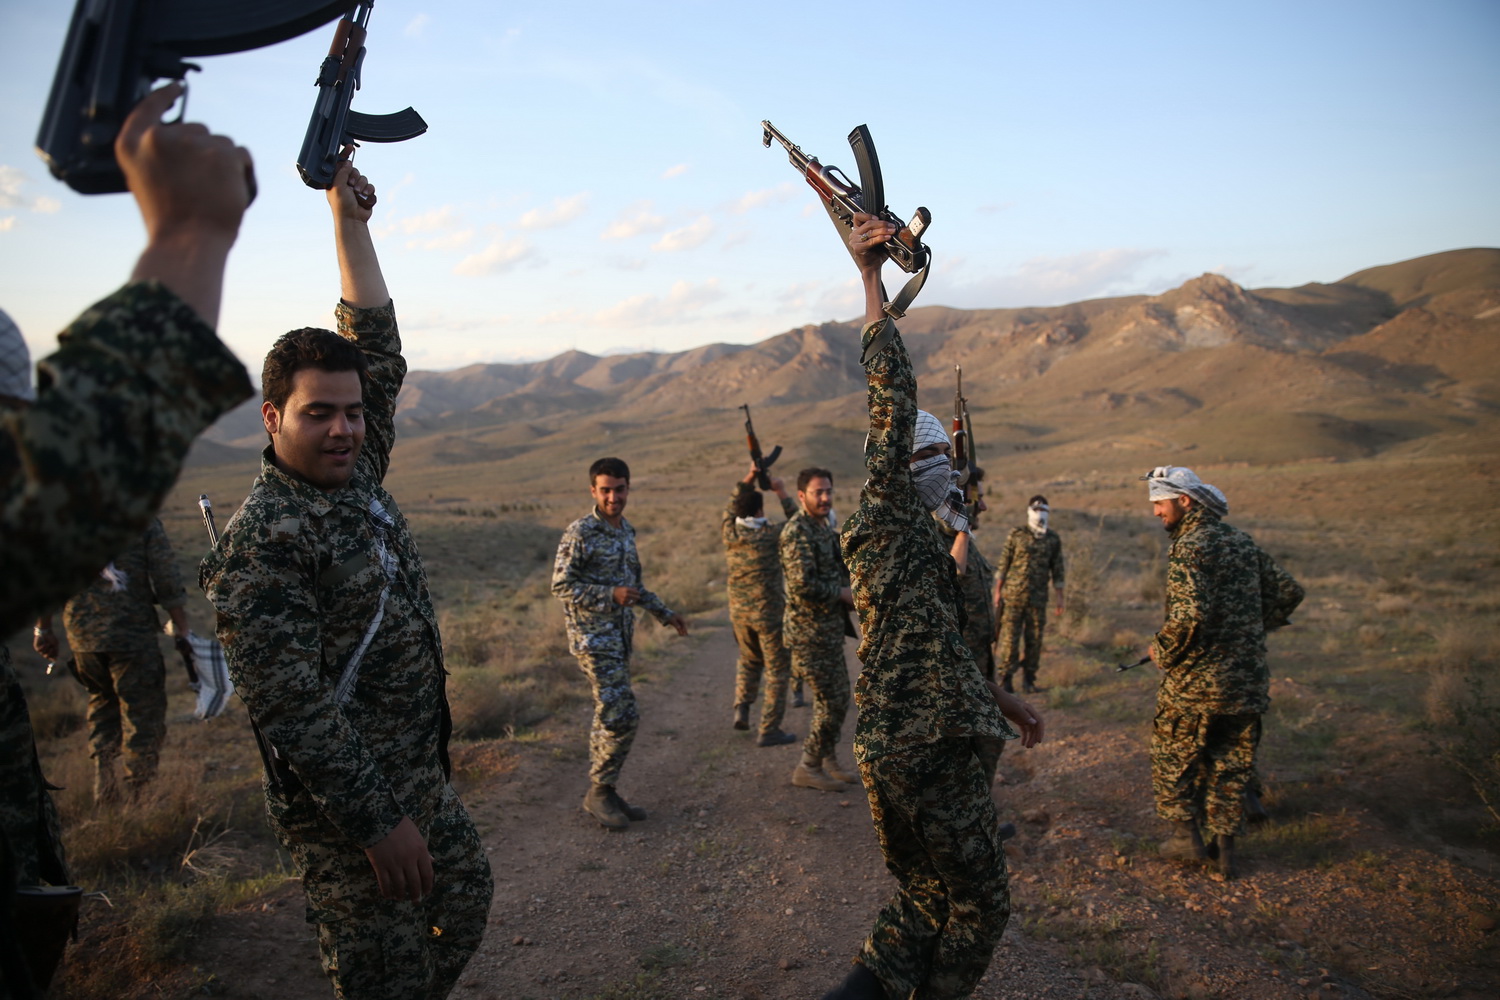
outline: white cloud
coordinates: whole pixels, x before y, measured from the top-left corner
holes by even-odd
[[[520,228],[530,230],[538,230],[554,228],[565,224],[579,217],[586,209],[589,198],[589,192],[582,192],[566,197],[555,198],[550,209],[544,208],[534,208],[524,213],[517,223]]]
[[[722,245],[722,249],[727,250],[746,243],[751,240],[753,233],[749,230],[740,230],[727,237]]]
[[[461,223],[452,205],[445,205],[416,215],[407,216],[395,221],[393,225],[403,233],[408,235],[425,232],[433,232],[456,227]]]
[[[16,216],[5,216],[0,218],[0,232],[10,231],[14,228],[16,221]]]
[[[18,168],[7,165],[0,164],[0,209],[28,211],[49,214],[59,212],[62,206],[60,201],[49,196],[32,196],[25,194],[24,190],[30,182],[30,176]]]
[[[782,203],[790,199],[800,186],[794,182],[785,182],[775,187],[748,192],[735,201],[729,210],[737,214],[742,214],[767,204]]]
[[[462,259],[454,268],[454,274],[477,277],[501,273],[510,270],[531,251],[530,245],[520,238],[507,239],[498,235],[485,249]]]
[[[404,30],[405,37],[420,37],[430,21],[429,15],[423,13],[419,13],[409,21]]]
[[[634,327],[652,325],[668,325],[687,321],[704,308],[725,296],[717,278],[711,278],[697,285],[681,280],[674,283],[665,296],[641,295],[633,296],[594,314],[590,319],[591,325],[613,327]]]
[[[702,245],[714,231],[714,224],[706,214],[690,225],[667,233],[651,247],[654,251],[672,252],[693,249]]]
[[[620,214],[600,235],[601,240],[629,239],[646,233],[660,232],[665,227],[665,219],[654,213],[652,201],[644,200],[634,203],[623,210]]]
[[[408,240],[405,245],[408,250],[437,251],[458,249],[469,244],[473,238],[475,231],[471,229],[457,230],[426,239],[416,239]]]
[[[1112,295],[1139,291],[1138,269],[1147,261],[1165,255],[1166,251],[1130,248],[1108,248],[1061,256],[1037,256],[1024,261],[1012,273],[992,275],[968,282],[941,282],[924,296],[930,302],[940,298],[944,304],[962,308],[988,308],[1053,305]]]
[[[684,163],[672,166],[663,172],[662,179],[671,179],[684,175],[689,169],[689,165]]]

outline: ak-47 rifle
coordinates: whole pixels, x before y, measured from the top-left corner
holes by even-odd
[[[777,445],[768,457],[764,456],[752,423],[748,403],[739,408],[745,412],[745,428],[750,455],[755,466],[757,484],[761,490],[770,490],[772,486],[769,475],[769,470],[782,452],[782,446]]]
[[[1116,672],[1125,672],[1140,666],[1151,662],[1151,657],[1148,655],[1132,663],[1120,664],[1116,666]]]
[[[114,156],[114,144],[125,118],[159,79],[184,80],[188,71],[201,69],[186,58],[232,53],[269,45],[303,34],[338,17],[352,5],[347,0],[77,0],[37,139],[37,148],[53,175],[84,195],[127,191],[126,182]]]
[[[955,364],[956,382],[953,423],[953,467],[959,473],[958,484],[963,490],[969,523],[973,524],[977,514],[978,482],[972,473],[975,464],[973,450],[972,425],[967,408],[967,400],[962,391],[962,365]]]
[[[895,225],[898,230],[895,238],[884,245],[890,259],[904,271],[914,275],[893,301],[886,297],[885,312],[893,318],[901,318],[921,288],[930,270],[931,252],[920,240],[931,222],[931,214],[925,206],[918,208],[909,223],[904,223],[886,206],[881,171],[870,131],[865,125],[858,126],[847,136],[861,177],[858,187],[837,167],[824,165],[804,153],[768,121],[763,121],[763,146],[770,147],[773,137],[787,149],[791,163],[818,194],[835,225],[852,232],[855,212],[863,212]]]
[[[386,143],[404,141],[425,133],[428,124],[410,107],[391,114],[370,115],[350,110],[353,94],[360,86],[368,22],[373,0],[353,4],[353,9],[340,20],[328,55],[321,65],[316,83],[319,92],[297,161],[299,172],[307,186],[325,190],[330,188],[340,160],[345,159],[344,150],[362,141]],[[360,196],[358,200],[365,208],[373,207],[376,198]]]

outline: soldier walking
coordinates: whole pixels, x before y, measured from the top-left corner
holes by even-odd
[[[854,603],[834,529],[830,522],[833,497],[833,474],[826,469],[813,467],[800,470],[797,483],[799,509],[781,532],[779,554],[786,587],[784,638],[791,655],[792,671],[812,688],[813,708],[801,759],[790,777],[793,786],[842,792],[859,779],[837,761],[837,748],[850,699],[850,686],[844,657],[847,611]]]
[[[113,558],[90,586],[69,600],[64,608],[63,618],[75,674],[87,691],[90,755],[95,761],[94,797],[96,805],[112,805],[121,799],[116,762],[123,761],[126,788],[133,799],[155,775],[166,731],[166,670],[157,639],[162,630],[153,603],[167,610],[176,636],[187,636],[186,597],[171,545],[159,519],[154,519],[138,542]],[[39,618],[34,629],[34,650],[53,661],[60,651],[49,614]]]
[[[749,472],[736,486],[720,522],[728,569],[727,582],[730,617],[739,653],[736,669],[733,728],[748,731],[750,710],[764,676],[765,692],[759,724],[758,746],[767,747],[793,743],[796,735],[782,730],[791,661],[783,640],[785,598],[779,552],[779,539],[786,522],[773,525],[765,515],[763,494],[753,486],[758,471],[753,462]],[[784,517],[791,518],[797,509],[779,477],[770,477],[771,489],[779,499]]]
[[[1191,861],[1213,858],[1225,878],[1236,878],[1235,839],[1245,828],[1244,795],[1255,774],[1255,756],[1261,733],[1261,717],[1269,705],[1269,675],[1266,660],[1265,633],[1288,624],[1304,595],[1303,588],[1245,533],[1223,522],[1229,508],[1223,493],[1187,468],[1163,466],[1145,476],[1154,513],[1171,537],[1164,623],[1151,642],[1148,654],[1161,671],[1151,745],[1152,781],[1158,814],[1173,824],[1173,835],[1159,846],[1164,858]]]
[[[440,633],[423,563],[405,518],[383,486],[394,443],[395,404],[406,370],[396,316],[368,227],[375,188],[347,162],[340,165],[329,190],[343,297],[336,309],[338,332],[307,327],[282,335],[264,364],[262,417],[271,441],[250,494],[201,566],[200,582],[218,613],[217,630],[263,755],[268,819],[300,875],[326,970],[337,996],[351,1000],[440,1000],[448,995],[482,939],[493,890],[490,866],[471,819],[449,783],[449,713]]]
[[[562,601],[570,649],[592,686],[595,708],[590,737],[590,787],[582,806],[607,829],[621,830],[648,817],[645,810],[628,804],[615,789],[638,728],[638,711],[629,673],[636,605],[646,609],[662,624],[672,626],[680,636],[688,634],[687,622],[644,586],[633,526],[623,517],[630,489],[630,471],[624,460],[611,457],[597,459],[589,469],[590,494],[594,501],[593,511],[569,525],[560,541],[553,569],[552,592]]]
[[[995,597],[1001,620],[999,644],[1003,666],[1002,687],[1009,692],[1014,690],[1013,676],[1019,668],[1023,675],[1023,690],[1027,693],[1039,692],[1036,681],[1045,632],[1049,579],[1055,589],[1057,602],[1054,614],[1064,613],[1064,560],[1060,536],[1048,526],[1050,508],[1044,495],[1036,495],[1028,502],[1027,525],[1014,528],[1009,534],[999,563]]]

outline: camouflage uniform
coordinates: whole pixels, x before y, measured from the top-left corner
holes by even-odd
[[[900,887],[880,912],[857,960],[877,976],[889,997],[933,1000],[969,996],[988,966],[1009,917],[1008,877],[998,820],[985,773],[984,744],[1017,735],[1000,713],[963,638],[965,619],[959,584],[943,538],[912,485],[910,460],[917,405],[915,376],[899,333],[866,365],[871,432],[866,445],[867,479],[858,509],[844,527],[843,544],[863,629],[854,749],[887,865]],[[867,326],[862,339],[866,347],[889,320]]]
[[[1003,662],[1003,678],[1008,682],[1020,667],[1027,685],[1035,684],[1045,633],[1049,578],[1056,589],[1064,587],[1065,568],[1060,537],[1049,527],[1039,539],[1028,526],[1013,528],[1007,538],[998,569],[998,575],[1004,582],[999,645]],[[1024,641],[1024,656],[1020,652]]]
[[[969,540],[966,568],[960,576],[961,595],[967,617],[963,637],[983,675],[988,680],[995,680],[996,665],[993,647],[996,628],[996,617],[993,597],[995,586],[994,569],[978,548],[972,533]],[[934,521],[947,542],[950,553],[956,531],[934,516]]]
[[[405,519],[382,486],[393,445],[395,400],[406,370],[392,306],[365,309],[338,305],[338,333],[359,345],[371,367],[364,395],[366,434],[351,482],[332,494],[279,471],[269,447],[252,490],[201,567],[200,581],[218,613],[218,633],[238,692],[248,707],[266,763],[265,790],[269,822],[297,865],[308,899],[308,920],[317,925],[323,963],[338,996],[353,998],[441,998],[447,995],[482,938],[493,888],[489,864],[468,816],[448,785],[450,724],[440,635],[422,562]],[[407,816],[426,839],[434,870],[434,890],[420,902],[384,899],[364,850],[385,838]],[[381,609],[380,596],[388,585],[388,596],[347,701],[336,698],[335,685]]]
[[[154,519],[142,537],[112,560],[113,567],[126,581],[120,590],[102,574],[67,603],[63,617],[69,646],[75,658],[74,673],[88,692],[89,741],[98,771],[96,798],[113,798],[113,763],[123,755],[127,782],[137,789],[154,776],[166,726],[165,667],[157,640],[162,628],[152,603],[169,610],[184,606],[186,599],[172,548],[160,521]]]
[[[70,880],[64,858],[59,816],[48,793],[50,786],[43,778],[23,690],[12,664],[8,647],[0,643],[0,833],[8,844],[15,866],[16,881],[20,884],[68,884]],[[9,892],[10,883],[0,882],[4,892]]]
[[[739,651],[734,701],[737,706],[754,702],[763,672],[767,681],[760,723],[761,734],[779,731],[784,715],[791,662],[782,635],[785,600],[779,554],[779,539],[785,524],[749,528],[739,524],[734,513],[737,499],[755,490],[752,484],[740,481],[722,516],[721,532],[728,568],[727,585],[730,617]],[[779,497],[785,517],[790,518],[797,512],[794,500]]]
[[[156,282],[129,284],[83,313],[59,337],[59,350],[39,363],[40,384],[35,403],[26,409],[0,410],[0,613],[0,635],[8,634],[61,604],[88,583],[106,561],[138,537],[173,484],[193,439],[219,416],[249,396],[251,387],[244,368],[189,306]]]
[[[1265,633],[1286,624],[1303,597],[1303,589],[1246,535],[1200,504],[1194,504],[1171,531],[1165,622],[1151,646],[1162,672],[1151,746],[1153,785],[1159,815],[1173,822],[1197,822],[1207,834],[1235,836],[1244,831],[1243,792],[1253,773],[1261,716],[1269,705],[1269,676],[1266,661]]]
[[[570,650],[592,686],[596,709],[590,733],[590,779],[597,785],[615,785],[638,728],[639,715],[628,672],[635,620],[633,608],[618,604],[612,599],[615,586],[636,587],[641,593],[639,604],[664,624],[673,613],[656,594],[644,589],[633,527],[622,517],[619,529],[610,525],[597,509],[568,526],[560,541],[554,565],[551,591],[562,601]]]
[[[814,703],[803,748],[805,759],[825,759],[835,754],[849,704],[850,687],[844,655],[845,606],[838,597],[847,583],[847,573],[840,554],[838,536],[825,518],[816,518],[799,509],[782,529],[779,550],[787,597],[783,623],[784,640],[791,656],[793,674],[811,685]]]

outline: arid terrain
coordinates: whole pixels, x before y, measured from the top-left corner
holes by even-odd
[[[1500,987],[1500,423],[1500,250],[1465,250],[1369,270],[1332,284],[1250,291],[1208,274],[1165,294],[1028,310],[918,309],[901,325],[919,365],[924,405],[945,416],[960,362],[994,507],[976,543],[992,555],[1032,492],[1047,493],[1069,557],[1069,613],[1051,625],[1037,705],[1047,714],[1047,742],[1004,755],[995,801],[1021,830],[1009,846],[1015,912],[979,997],[1495,997]],[[678,355],[560,356],[547,362],[411,374],[389,486],[415,526],[442,615],[457,727],[455,783],[483,832],[498,883],[489,935],[455,996],[481,998],[813,998],[837,981],[893,883],[882,866],[862,794],[821,794],[788,785],[795,747],[760,749],[728,725],[735,651],[724,610],[718,513],[745,460],[738,404],[750,402],[763,443],[787,448],[778,472],[816,463],[835,470],[838,511],[857,504],[863,400],[854,326],[827,322],[746,347],[720,345]],[[94,891],[56,992],[59,997],[327,997],[297,886],[260,819],[257,760],[239,704],[211,723],[195,722],[181,671],[171,673],[173,723],[161,779],[147,800],[120,813],[93,814],[78,686],[43,674],[21,636],[13,638],[80,881]],[[1260,762],[1273,818],[1246,838],[1237,882],[1158,859],[1146,755],[1156,679],[1148,667],[1120,674],[1160,622],[1166,541],[1135,477],[1165,462],[1191,465],[1228,494],[1232,521],[1252,533],[1308,590],[1294,625],[1271,638],[1272,698]],[[646,581],[693,620],[685,641],[646,627],[636,673],[644,720],[621,790],[652,815],[623,834],[607,834],[577,808],[586,782],[587,688],[568,655],[547,578],[559,530],[587,509],[584,468],[608,452],[628,458]],[[241,411],[210,432],[162,514],[190,582],[205,542],[194,500],[209,492],[224,523],[254,477],[257,426]],[[195,592],[189,610],[196,630],[210,631],[209,607]],[[790,710],[788,727],[804,732],[807,710]]]

